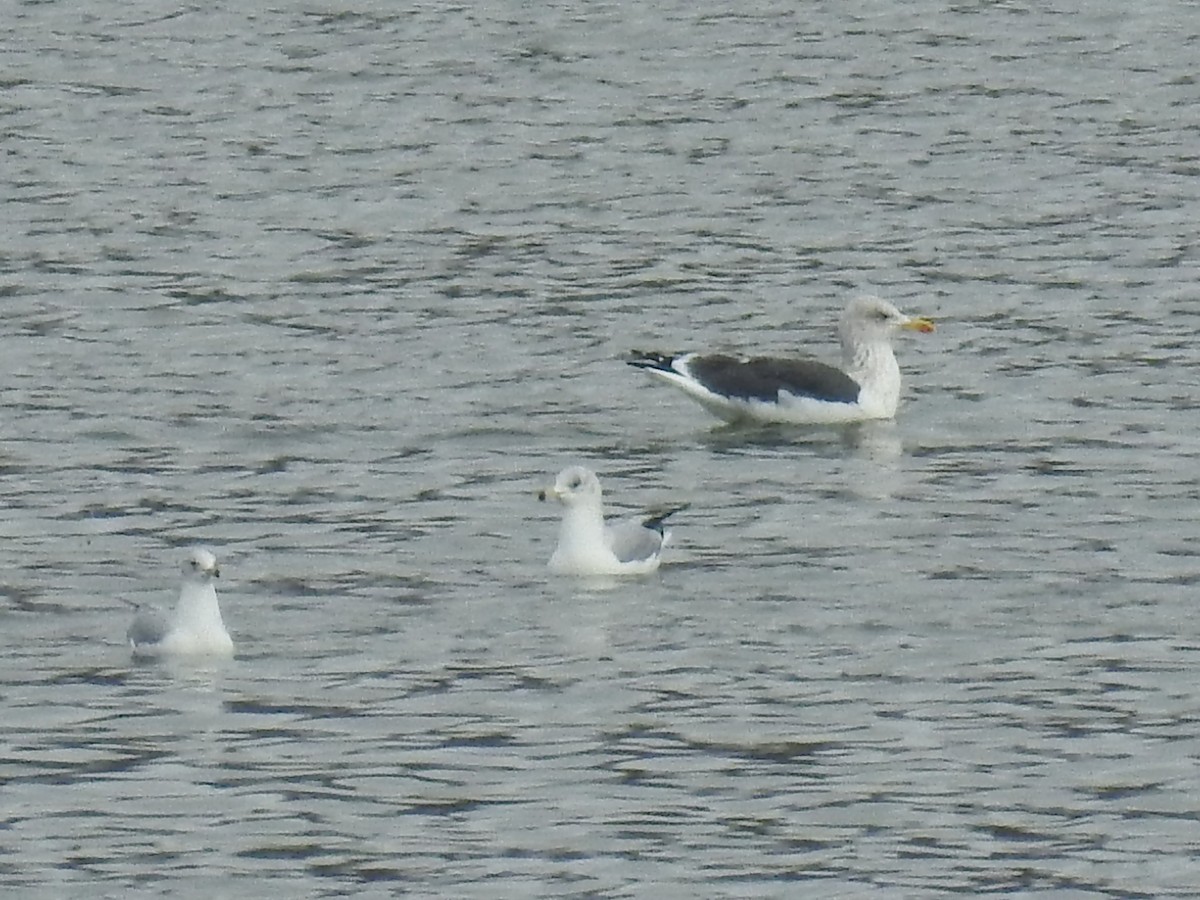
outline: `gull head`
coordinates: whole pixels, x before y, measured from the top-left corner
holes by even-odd
[[[890,302],[874,296],[865,296],[854,299],[846,307],[841,318],[839,329],[843,342],[851,345],[881,341],[888,342],[899,329],[928,333],[935,331],[934,322],[928,318],[907,316]]]
[[[219,577],[220,573],[215,556],[208,550],[201,548],[195,548],[190,551],[186,557],[181,568],[186,580],[206,582],[213,578]]]
[[[587,468],[580,466],[571,466],[559,473],[553,486],[539,492],[539,499],[544,501],[550,499],[556,499],[565,506],[571,507],[588,503],[599,504],[601,496],[601,487],[597,476]]]

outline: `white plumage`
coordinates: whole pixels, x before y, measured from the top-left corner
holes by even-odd
[[[888,301],[869,296],[850,301],[843,313],[838,328],[843,353],[840,369],[809,358],[743,357],[690,352],[677,354],[635,350],[629,363],[681,390],[710,412],[726,422],[751,421],[778,423],[826,425],[893,418],[899,404],[901,375],[892,347],[892,337],[902,329],[930,333],[935,327],[930,319],[906,316]]]
[[[182,566],[183,582],[175,609],[169,616],[157,607],[140,608],[126,633],[134,656],[140,658],[206,655],[215,656],[231,656],[233,651],[233,643],[222,619],[214,583],[219,574],[216,558],[207,550],[199,548],[190,551]]]
[[[554,498],[563,505],[563,516],[557,545],[549,561],[550,570],[560,574],[593,575],[643,574],[655,571],[660,565],[662,549],[670,538],[670,532],[664,529],[664,520],[687,505],[660,508],[609,526],[604,521],[602,491],[599,480],[593,472],[583,466],[573,466],[562,470],[552,487],[539,493],[542,500]]]

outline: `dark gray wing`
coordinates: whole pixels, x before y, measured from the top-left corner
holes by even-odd
[[[743,359],[725,355],[692,356],[683,363],[683,367],[692,378],[714,393],[733,398],[769,402],[777,402],[780,389],[798,396],[829,402],[857,402],[861,388],[857,382],[843,371],[815,360],[762,357]]]
[[[132,646],[150,645],[158,643],[166,636],[170,629],[170,621],[165,613],[161,609],[152,606],[138,607],[134,618],[127,631],[127,638]]]

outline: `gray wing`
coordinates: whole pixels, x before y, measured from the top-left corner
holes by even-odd
[[[647,560],[659,553],[663,545],[664,537],[662,532],[645,526],[643,516],[609,526],[607,532],[610,549],[621,563]]]
[[[132,646],[155,644],[161,641],[170,630],[170,622],[165,613],[157,607],[138,607],[134,618],[127,631],[127,638]]]

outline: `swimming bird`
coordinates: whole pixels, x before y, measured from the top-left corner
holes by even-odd
[[[894,417],[899,401],[901,376],[890,341],[901,329],[926,333],[936,330],[931,319],[906,316],[892,304],[875,296],[852,299],[842,314],[838,329],[842,350],[842,365],[838,368],[809,358],[745,357],[687,352],[677,354],[635,350],[627,362],[684,391],[711,413],[727,422],[751,421],[798,424],[842,424]]]
[[[601,484],[594,472],[582,466],[571,466],[559,473],[552,487],[539,492],[539,500],[557,499],[564,508],[558,543],[549,561],[549,568],[558,574],[590,575],[643,574],[655,571],[660,565],[662,549],[670,538],[670,531],[665,529],[664,522],[672,514],[686,508],[686,504],[658,508],[610,526],[604,522]]]
[[[126,634],[135,658],[148,658],[195,655],[230,656],[234,650],[232,640],[223,623],[214,583],[220,572],[214,555],[206,549],[197,548],[190,551],[182,566],[183,581],[176,607],[170,617],[157,607],[140,607]]]

